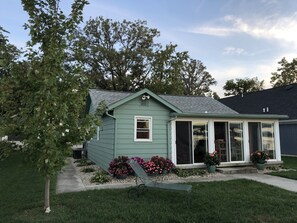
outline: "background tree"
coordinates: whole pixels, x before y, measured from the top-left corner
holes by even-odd
[[[226,96],[235,95],[239,95],[245,93],[254,92],[256,91],[263,90],[264,82],[264,80],[260,81],[259,81],[257,77],[253,78],[237,79],[235,79],[227,80],[223,88],[225,91],[224,95]]]
[[[164,47],[160,44],[154,41],[160,34],[158,30],[147,27],[145,21],[139,21],[131,22],[125,20],[121,22],[114,21],[100,17],[93,19],[89,20],[83,30],[76,33],[76,37],[72,48],[71,55],[73,61],[81,61],[84,65],[85,71],[95,86],[102,89],[126,91],[135,91],[147,87],[157,93],[176,94],[198,94],[207,93],[210,85],[215,83],[214,79],[205,70],[205,68],[200,61],[190,60],[187,52],[180,52],[176,51],[177,45],[172,44],[168,44]],[[183,90],[186,84],[187,90]]]
[[[28,50],[27,54],[29,66],[27,72],[15,74],[14,83],[19,86],[21,102],[18,114],[14,114],[18,119],[18,124],[21,128],[24,139],[24,150],[29,158],[45,178],[45,199],[44,206],[46,213],[50,213],[50,204],[49,200],[50,182],[51,177],[65,164],[65,158],[69,153],[72,145],[80,142],[86,138],[91,129],[91,123],[96,120],[89,116],[85,117],[81,114],[85,106],[85,101],[88,91],[88,87],[85,76],[80,75],[80,68],[73,69],[66,64],[66,53],[68,49],[68,44],[72,37],[72,34],[82,20],[82,11],[87,2],[84,0],[76,0],[72,5],[71,13],[67,18],[63,13],[59,7],[59,0],[22,0],[23,9],[28,12],[29,18],[28,22],[24,27],[30,31],[31,40],[28,44]]]
[[[201,61],[189,58],[183,62],[183,65],[181,71],[181,78],[183,82],[184,90],[184,94],[187,95],[205,95],[210,92],[210,86],[216,84],[216,82],[209,72],[206,71],[206,68]]]
[[[13,87],[14,87],[12,83],[10,81],[12,75],[12,71],[17,64],[18,62],[17,61],[20,55],[21,55],[21,51],[15,46],[9,42],[8,38],[5,34],[9,33],[0,26],[0,137],[6,135],[7,135],[7,124],[5,120],[8,116],[5,114],[8,112],[10,105],[11,101],[7,101],[7,95],[12,95],[13,91],[7,92]],[[11,100],[14,101],[14,98]]]
[[[277,87],[291,84],[296,83],[297,83],[297,58],[295,58],[291,61],[293,62],[289,62],[284,58],[280,61],[277,63],[282,67],[277,68],[277,72],[270,73],[272,74],[272,75],[270,83],[271,83],[273,87]]]
[[[160,49],[160,45],[154,43],[154,38],[160,35],[156,29],[151,29],[146,26],[146,22],[140,21],[131,22],[125,20],[122,22],[113,21],[109,19],[105,19],[101,17],[88,20],[83,30],[77,33],[76,40],[73,49],[75,59],[84,63],[86,72],[91,79],[96,85],[96,87],[103,89],[127,91],[132,91],[144,87],[151,70],[151,63],[155,51]]]
[[[169,44],[165,46],[165,50],[161,49],[155,52],[154,59],[152,63],[152,68],[149,80],[146,86],[154,92],[160,94],[183,95],[184,91],[184,87],[180,75],[183,63],[183,62],[188,56],[187,52],[177,52],[176,49],[177,45]]]
[[[6,35],[4,34],[9,33],[0,26],[0,78],[4,76],[5,75],[9,75],[13,65],[17,60],[19,57],[21,53],[21,52],[17,47],[10,43]]]

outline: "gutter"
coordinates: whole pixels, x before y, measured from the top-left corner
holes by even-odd
[[[290,118],[286,115],[268,114],[263,115],[261,114],[229,114],[211,113],[171,113],[171,117],[186,117],[205,118],[219,118],[238,119],[287,119]]]
[[[117,130],[117,126],[116,117],[108,113],[108,112],[109,111],[107,107],[105,114],[109,117],[113,119],[114,119],[114,149],[113,147],[114,151],[114,158],[115,158],[117,154],[116,147],[118,146],[116,146]]]

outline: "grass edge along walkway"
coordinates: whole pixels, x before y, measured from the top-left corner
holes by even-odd
[[[297,180],[297,157],[291,156],[282,156],[283,166],[283,167],[288,170],[283,171],[273,172],[272,172],[267,175],[269,175],[281,177],[294,180]]]

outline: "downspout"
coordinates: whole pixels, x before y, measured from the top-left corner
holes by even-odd
[[[116,118],[110,114],[108,113],[108,109],[107,107],[105,114],[109,117],[113,119],[114,119],[114,158],[118,156],[115,155],[117,155],[116,146],[117,148],[116,144],[117,132],[117,125]]]

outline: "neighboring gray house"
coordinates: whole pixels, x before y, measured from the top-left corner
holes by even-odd
[[[97,134],[87,144],[88,158],[106,170],[111,160],[116,157],[124,155],[130,157],[138,156],[147,159],[157,155],[170,158],[178,167],[204,167],[203,160],[206,152],[218,151],[223,166],[250,165],[250,152],[257,150],[265,150],[271,155],[270,163],[279,163],[281,159],[279,132],[279,119],[286,116],[272,115],[266,115],[240,114],[221,103],[209,97],[191,96],[179,96],[157,95],[146,88],[136,93],[115,92],[100,90],[90,90],[87,105],[88,113],[94,113],[101,101],[105,101],[108,107],[102,119],[102,124],[97,129]]]
[[[288,119],[280,121],[280,142],[282,150],[282,154],[287,155],[297,155],[297,102],[297,84],[291,84],[291,85],[272,88],[260,91],[247,93],[240,95],[229,97],[224,98],[219,100],[220,102],[233,109],[240,113],[253,114],[272,114],[287,115]]]

